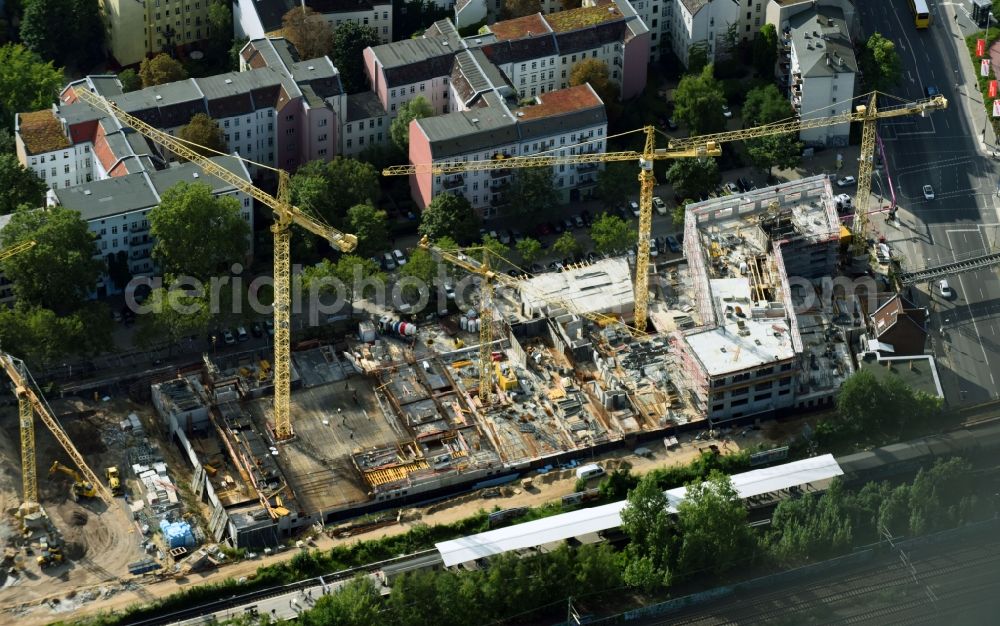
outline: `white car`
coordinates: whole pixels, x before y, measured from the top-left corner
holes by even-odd
[[[725,118],[727,118],[727,119],[732,117],[732,112],[728,105],[724,104],[722,107],[722,111]]]
[[[847,176],[842,178],[837,181],[837,187],[845,187],[855,185],[857,181],[855,177],[851,176]]]
[[[935,197],[933,186],[929,185],[924,185],[922,189],[923,190],[923,194],[926,200],[933,200]]]
[[[668,211],[665,203],[661,198],[657,196],[652,199],[654,208],[658,214],[662,216],[667,215]]]
[[[939,292],[942,297],[946,299],[950,299],[954,294],[954,292],[946,279],[943,279],[938,282],[938,286]]]
[[[640,217],[640,206],[636,201],[632,200],[633,201],[629,201],[629,207],[634,217]]]
[[[407,261],[405,256],[403,252],[399,249],[395,249],[392,253],[397,266],[401,267],[405,265]]]

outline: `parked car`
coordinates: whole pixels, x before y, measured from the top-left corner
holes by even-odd
[[[268,336],[273,338],[274,334],[274,327],[273,320],[267,319],[264,323],[265,328]]]
[[[555,234],[561,234],[564,230],[564,224],[560,221],[557,220],[549,224],[552,226],[552,232]]]
[[[668,212],[666,204],[660,197],[656,196],[652,200],[655,211],[660,215],[667,215]]]
[[[854,176],[846,176],[837,180],[837,187],[845,187],[855,185],[857,181]]]
[[[669,130],[674,131],[678,130],[678,125],[673,117],[669,117],[667,121],[668,126]]]
[[[733,114],[731,110],[727,104],[723,104],[722,107],[722,111],[725,118],[731,118]]]
[[[392,271],[396,269],[397,265],[392,254],[387,252],[382,255],[382,266],[384,270],[388,271]]]
[[[940,94],[939,89],[934,85],[928,85],[925,90],[926,96],[930,98]]]
[[[236,333],[237,339],[239,342],[243,342],[248,341],[250,337],[246,329],[243,325],[237,326]]]
[[[586,225],[585,224],[581,215],[578,214],[573,217],[574,224],[576,228],[582,228]]]
[[[629,200],[629,208],[631,212],[632,216],[638,218],[641,214],[639,203],[633,200]]]
[[[498,238],[499,242],[505,245],[510,245],[512,239],[508,231],[504,230],[501,230]]]
[[[725,188],[728,192],[732,194],[736,194],[741,191],[737,184],[733,182],[729,182],[725,184]]]
[[[523,240],[525,236],[518,230],[511,229],[509,232],[511,240],[515,244]]]
[[[923,194],[926,200],[935,200],[935,194],[932,186],[928,184],[923,186]]]
[[[258,338],[262,337],[264,332],[262,324],[258,321],[254,321],[251,325],[250,331],[254,337]]]
[[[445,293],[448,300],[455,300],[456,295],[454,285],[450,283],[444,283],[444,289]]]
[[[678,240],[672,235],[667,235],[665,238],[667,247],[669,248],[672,253],[681,253],[681,246]]]
[[[571,231],[576,227],[573,219],[567,217],[563,219],[562,224],[565,231]]]
[[[545,271],[545,267],[538,263],[532,263],[529,268],[529,271],[533,274],[537,274],[541,273]]]
[[[228,345],[232,345],[236,343],[236,338],[233,333],[229,328],[225,328],[222,332],[222,336],[225,344]]]
[[[592,224],[593,219],[589,211],[583,210],[580,215],[582,219],[585,226],[589,228]]]
[[[406,264],[407,260],[403,252],[399,249],[395,249],[392,253],[397,266],[401,267]]]

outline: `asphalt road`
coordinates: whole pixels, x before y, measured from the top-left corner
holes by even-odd
[[[986,119],[965,49],[964,34],[973,32],[972,25],[961,8],[959,24],[954,21],[955,3],[934,3],[931,8],[934,19],[931,28],[919,32],[914,26],[907,2],[857,2],[865,34],[877,31],[895,42],[903,63],[903,79],[892,94],[907,100],[925,97],[927,86],[934,86],[949,100],[949,108],[925,118],[910,117],[884,121],[878,126],[887,158],[886,171],[873,179],[873,192],[889,196],[890,178],[900,210],[901,227],[886,226],[884,214],[873,217],[872,223],[905,258],[906,267],[914,269],[980,254],[997,245],[1000,164],[986,156],[992,147],[983,142]],[[928,306],[931,312],[931,339],[947,401],[952,404],[979,403],[996,397],[1000,391],[1000,284],[996,268],[962,274],[948,280],[956,295],[950,299],[942,298],[936,284],[914,285],[913,296],[918,305]],[[926,200],[922,188],[926,184],[933,186],[934,200]],[[991,143],[996,141],[991,130],[984,138]]]

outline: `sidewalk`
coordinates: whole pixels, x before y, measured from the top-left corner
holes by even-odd
[[[990,156],[991,151],[998,148],[997,137],[988,119],[978,87],[978,68],[973,67],[969,60],[965,42],[966,37],[982,30],[979,26],[973,23],[966,7],[958,4],[946,3],[938,6],[943,7],[945,27],[956,46],[956,53],[960,61],[962,81],[956,87],[956,91],[962,94],[961,102],[974,126],[985,130],[978,137],[980,151],[986,156]],[[1000,64],[1000,40],[991,46],[989,51],[992,71],[995,78]],[[954,19],[957,13],[958,19]]]

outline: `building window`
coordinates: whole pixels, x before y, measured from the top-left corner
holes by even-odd
[[[64,173],[68,174],[70,171],[70,167],[67,163],[67,165],[64,165]]]
[[[740,406],[748,404],[749,400],[748,398],[743,398],[741,399],[736,399],[731,401],[730,405],[731,407]]]
[[[784,378],[779,379],[779,385],[782,386],[787,386],[791,384],[792,377],[786,377]]]

